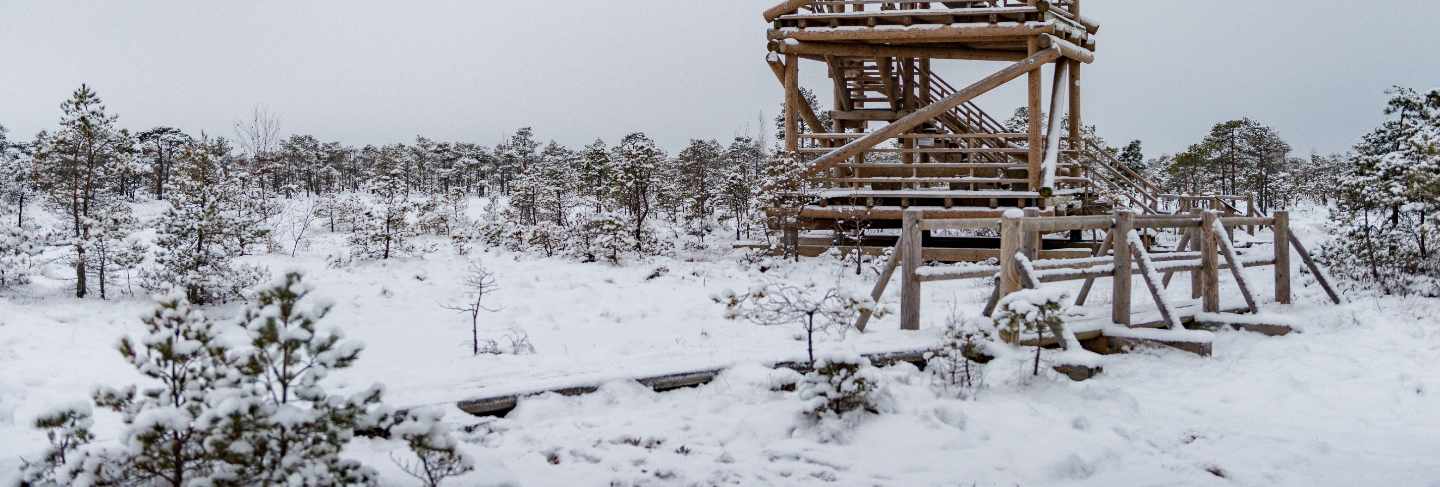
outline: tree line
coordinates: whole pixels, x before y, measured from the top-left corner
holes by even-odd
[[[461,253],[477,242],[582,259],[618,262],[626,255],[663,252],[676,238],[657,238],[658,225],[698,241],[722,228],[733,229],[737,238],[748,238],[761,223],[761,193],[776,164],[794,164],[792,159],[777,157],[757,140],[739,135],[726,143],[696,138],[672,157],[643,132],[631,133],[612,145],[598,139],[580,149],[543,141],[529,128],[521,128],[494,146],[418,138],[412,143],[350,146],[302,134],[280,136],[279,120],[261,110],[237,125],[231,138],[188,133],[166,125],[136,132],[123,127],[92,88],[82,85],[62,104],[59,125],[21,143],[0,127],[0,198],[8,224],[0,235],[0,287],[25,281],[25,261],[45,248],[65,248],[66,264],[74,268],[74,296],[111,296],[119,279],[135,274],[144,286],[156,288],[178,283],[195,303],[222,301],[264,278],[261,270],[234,264],[233,258],[280,248],[272,221],[282,210],[280,202],[298,197],[313,202],[304,216],[306,226],[313,219],[333,231],[350,232],[350,251],[343,259],[384,259],[416,253],[413,238],[427,233],[451,239]],[[129,238],[138,227],[130,203],[149,199],[165,201],[169,208],[160,220],[154,250]],[[37,202],[64,218],[63,226],[36,228],[26,210]],[[465,212],[466,200],[484,196],[491,203],[481,221],[470,221]]]

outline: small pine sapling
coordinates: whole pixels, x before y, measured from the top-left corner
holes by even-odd
[[[92,405],[87,401],[78,401],[59,406],[37,417],[34,422],[34,427],[45,431],[49,445],[38,462],[32,462],[22,459],[19,479],[22,485],[58,485],[61,479],[57,478],[61,468],[70,465],[70,461],[81,456],[80,449],[91,443],[95,439],[91,429],[94,423]]]
[[[883,316],[887,311],[867,295],[858,295],[837,287],[824,289],[812,282],[802,286],[783,283],[773,283],[755,287],[748,293],[741,295],[729,289],[711,299],[726,306],[726,318],[731,319],[744,318],[754,323],[764,326],[799,324],[805,333],[807,356],[810,364],[815,365],[814,335],[818,331],[837,329],[843,331],[849,327],[861,312],[869,311],[874,316]]]
[[[993,321],[1004,339],[1017,344],[1025,333],[1034,333],[1036,346],[1033,375],[1038,375],[1041,352],[1043,345],[1044,331],[1049,330],[1055,338],[1061,337],[1064,319],[1071,301],[1068,291],[1060,290],[1027,289],[1011,293],[1000,300]]]
[[[823,437],[840,438],[868,413],[875,414],[894,410],[894,399],[885,386],[884,375],[864,357],[852,355],[842,356],[826,356],[817,361],[811,371],[805,374],[796,385],[796,392],[803,405],[801,411],[802,418],[819,427],[819,432]]]
[[[980,319],[966,316],[952,315],[948,320],[942,340],[938,348],[932,352],[926,354],[927,364],[926,368],[945,390],[952,390],[964,396],[978,388],[982,380],[981,368],[991,357],[984,350],[993,339],[990,323],[981,324]]]
[[[395,418],[398,422],[389,428],[390,434],[406,442],[414,458],[406,460],[392,453],[391,459],[402,471],[419,480],[427,487],[439,487],[445,479],[463,475],[474,470],[473,460],[461,450],[450,426],[443,422],[444,411],[437,408],[421,408],[409,410]]]
[[[244,311],[241,323],[249,338],[248,348],[237,351],[238,363],[236,392],[228,398],[227,414],[214,416],[210,429],[215,445],[228,445],[226,461],[230,466],[227,475],[264,484],[301,482],[306,485],[360,484],[373,485],[377,480],[376,471],[356,461],[339,457],[346,443],[359,432],[376,430],[390,414],[381,401],[382,389],[377,385],[350,395],[333,395],[324,390],[323,381],[333,371],[351,367],[363,349],[360,343],[343,339],[338,330],[322,331],[317,324],[330,312],[330,304],[312,295],[314,288],[303,282],[301,273],[289,272],[272,285],[261,289]]]
[[[475,260],[470,262],[468,270],[463,282],[465,290],[465,298],[460,304],[445,306],[446,309],[466,314],[471,318],[472,332],[472,353],[477,356],[482,353],[482,343],[479,335],[478,318],[481,312],[494,312],[499,311],[483,305],[485,298],[499,289],[495,274],[485,267],[481,261]],[[494,350],[494,344],[492,340],[486,349]]]

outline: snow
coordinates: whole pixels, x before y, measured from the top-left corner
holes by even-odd
[[[703,250],[610,266],[476,249],[500,280],[491,304],[501,311],[481,315],[482,334],[498,338],[515,329],[527,334],[537,349],[531,355],[469,356],[467,319],[443,307],[461,298],[466,259],[443,250],[423,257],[332,268],[325,257],[345,245],[344,236],[320,232],[296,255],[251,256],[244,263],[303,270],[319,304],[335,304],[320,329],[334,327],[366,347],[356,365],[329,378],[341,391],[357,392],[383,382],[389,404],[445,408],[458,399],[574,384],[605,383],[597,393],[578,397],[547,395],[526,399],[505,418],[472,418],[451,409],[443,421],[474,427],[459,439],[479,471],[460,485],[816,485],[1366,485],[1435,485],[1440,471],[1440,376],[1433,365],[1440,361],[1440,299],[1352,297],[1344,306],[1327,305],[1322,290],[1296,281],[1296,306],[1262,303],[1262,315],[1224,319],[1302,324],[1306,333],[1280,337],[1238,332],[1185,332],[1185,337],[1213,339],[1213,357],[1160,348],[1101,358],[1046,352],[1043,365],[1077,362],[1105,366],[1103,375],[1076,384],[1043,366],[1040,377],[1029,376],[1027,352],[1003,355],[984,369],[983,387],[970,399],[956,399],[930,386],[930,378],[908,363],[880,369],[894,410],[864,417],[842,438],[827,437],[799,417],[805,401],[783,388],[800,380],[798,374],[759,365],[805,358],[798,327],[765,327],[724,319],[724,308],[709,299],[727,289],[747,289],[764,277],[838,285],[860,296],[874,283],[873,270],[861,277],[824,258],[776,265],[766,273],[740,263],[741,252],[718,240]],[[23,458],[36,458],[46,438],[29,423],[43,414],[81,405],[95,384],[121,386],[144,382],[113,348],[121,336],[139,336],[152,305],[142,297],[119,297],[109,302],[66,298],[64,271],[55,263],[31,284],[0,298],[0,484]],[[978,313],[991,289],[985,279],[925,284],[921,331],[901,332],[897,314],[874,320],[866,333],[817,334],[822,351],[844,355],[934,346],[948,315]],[[731,366],[708,386],[654,393],[627,377]],[[389,458],[402,447],[392,441],[357,440],[346,453],[380,469],[390,483],[411,483]],[[1324,239],[1324,211],[1292,212],[1293,230],[1313,249]],[[117,442],[119,419],[108,411],[95,412],[97,440]],[[1166,294],[1182,313],[1189,311],[1188,279],[1177,279]],[[204,310],[230,330],[239,309],[235,303]],[[1099,279],[1088,305],[1108,311],[1109,279]],[[1174,330],[1114,330],[1107,331],[1176,339]],[[155,412],[145,421],[173,422],[176,412]],[[1257,279],[1256,297],[1270,296],[1269,279]],[[1227,283],[1222,300],[1233,305],[1241,301]],[[1078,316],[1075,332],[1097,326]],[[660,265],[671,272],[647,280]],[[894,303],[898,285],[883,300]]]

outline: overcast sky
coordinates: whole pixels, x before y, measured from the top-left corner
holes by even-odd
[[[0,122],[21,139],[57,123],[60,102],[82,82],[93,85],[125,127],[141,129],[163,124],[230,136],[232,124],[259,103],[282,119],[282,130],[355,144],[410,141],[415,135],[492,144],[515,127],[533,125],[541,137],[575,145],[643,129],[673,151],[691,138],[724,138],[754,132],[759,116],[774,117],[782,92],[765,64],[763,9],[776,0],[360,1],[356,0],[140,1],[0,0]],[[1300,153],[1342,151],[1381,119],[1385,88],[1397,84],[1421,88],[1440,87],[1440,58],[1433,33],[1440,3],[1432,0],[1268,0],[1262,1],[1086,0],[1086,15],[1102,23],[1096,63],[1086,68],[1086,116],[1111,143],[1141,138],[1150,154],[1183,150],[1217,121],[1247,116],[1275,126]],[[977,101],[1002,120],[1020,102],[1020,84]],[[993,64],[962,66],[951,60],[940,70],[959,87],[996,68]],[[803,66],[809,86],[827,87],[818,63]]]

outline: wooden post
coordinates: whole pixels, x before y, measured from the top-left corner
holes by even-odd
[[[919,330],[921,295],[921,283],[918,279],[917,272],[923,262],[923,245],[920,224],[924,210],[915,208],[905,210],[903,214],[903,235],[902,240],[904,244],[902,252],[901,323],[901,330]]]
[[[1190,286],[1192,299],[1198,299],[1202,298],[1204,284],[1203,269],[1190,272],[1191,280]],[[1190,243],[1188,250],[1193,251],[1203,251],[1204,245],[1203,241],[1205,237],[1200,228],[1191,228],[1187,231],[1191,234],[1189,239]],[[1192,202],[1189,210],[1190,214],[1201,219],[1202,226],[1203,224],[1203,211],[1195,207]]]
[[[1112,321],[1117,324],[1126,325],[1131,325],[1132,262],[1128,235],[1134,228],[1134,221],[1135,213],[1130,210],[1122,210],[1115,213],[1115,223],[1110,235],[1114,258],[1114,272],[1112,294]]]
[[[1036,231],[1031,231],[1025,230],[1022,225],[1022,247],[1021,251],[1032,261],[1038,259],[1042,245],[1042,234]],[[1041,212],[1039,208],[1032,207],[1024,208],[1024,216],[1027,218],[1036,218],[1040,216]]]
[[[1042,196],[1049,197],[1055,188],[1055,179],[1060,158],[1061,124],[1063,107],[1061,105],[1066,92],[1065,85],[1070,64],[1067,60],[1061,59],[1055,63],[1051,95],[1051,100],[1046,131],[1046,141],[1042,161],[1042,171],[1039,188]]]
[[[1028,169],[1029,191],[1039,191],[1041,183],[1043,154],[1042,123],[1041,119],[1043,82],[1041,69],[1033,69],[1028,74]],[[1029,56],[1033,56],[1039,51],[1038,38],[1031,35],[1027,42]]]
[[[1220,311],[1219,283],[1218,261],[1219,257],[1219,240],[1222,236],[1215,231],[1218,214],[1217,210],[1208,210],[1202,215],[1201,235],[1202,287],[1203,311],[1214,313]]]
[[[1285,304],[1291,304],[1292,300],[1291,285],[1290,236],[1289,218],[1288,211],[1281,210],[1274,212],[1273,249],[1275,260],[1274,268],[1275,276],[1275,298],[1278,303]]]
[[[1004,296],[1021,289],[1022,285],[1014,267],[1014,255],[1022,249],[1022,235],[1021,222],[1018,215],[1012,210],[1002,215],[1001,226],[1001,239],[999,260],[1000,270],[1000,297]]]
[[[785,114],[785,148],[790,153],[797,153],[799,146],[799,132],[797,110],[802,98],[799,91],[798,68],[799,60],[798,55],[790,54],[786,55],[785,74],[786,109]],[[817,127],[811,130],[818,130],[822,129]]]

